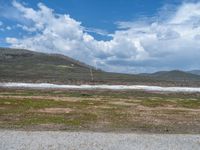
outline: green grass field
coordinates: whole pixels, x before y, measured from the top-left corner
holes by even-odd
[[[159,133],[200,133],[200,94],[182,94],[172,93],[168,94],[160,93],[151,93],[139,91],[105,91],[101,90],[97,91],[49,90],[24,90],[0,89],[0,127],[5,129],[34,130],[55,130],[78,131],[90,131],[113,132],[136,132]]]

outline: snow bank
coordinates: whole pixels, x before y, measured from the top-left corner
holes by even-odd
[[[0,87],[13,88],[24,88],[41,89],[82,89],[87,90],[100,89],[117,90],[141,90],[150,91],[167,92],[200,92],[200,87],[166,87],[154,86],[136,85],[63,85],[44,83],[0,83]]]

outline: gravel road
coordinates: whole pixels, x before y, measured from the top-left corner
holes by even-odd
[[[156,149],[163,150],[200,150],[200,135],[185,135],[181,134],[179,135],[173,134],[169,135],[165,134],[136,134],[114,133],[103,133],[81,132],[65,132],[43,131],[42,132],[36,131],[18,131],[4,130],[0,130],[0,149],[3,150],[144,150],[142,149],[149,150],[158,150]]]

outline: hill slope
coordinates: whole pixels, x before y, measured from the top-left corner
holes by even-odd
[[[89,80],[90,76],[89,71],[89,66],[74,60],[68,57],[60,55],[55,55],[33,52],[33,51],[14,49],[2,49],[1,47],[0,52],[0,68],[1,72],[0,73],[1,81],[3,80],[7,81],[11,80],[12,81],[16,81],[37,82],[44,82],[42,81],[50,82],[59,81],[63,82],[67,78],[69,82],[83,78],[87,80]],[[81,71],[82,75],[78,76]]]
[[[196,75],[200,75],[200,70],[191,70],[193,71],[188,71],[188,73],[191,73]]]
[[[0,48],[0,82],[39,82],[63,84],[137,84],[171,86],[200,86],[200,76],[194,75],[189,73],[181,72],[162,72],[154,74],[148,75],[135,75],[115,73],[110,73],[99,70],[96,70],[92,67],[80,62],[66,56],[56,54],[52,54],[40,53],[27,50],[17,49],[4,48]]]
[[[190,73],[182,71],[177,70],[174,70],[170,71],[162,71],[151,74],[148,75],[155,78],[163,79],[164,80],[179,81],[196,81],[200,80],[200,76],[198,75],[197,75]]]
[[[0,48],[0,82],[45,82],[52,83],[67,84],[71,84],[102,83],[107,83],[114,84],[116,83],[123,84],[151,81],[147,78],[134,75],[118,74],[114,73],[110,73],[104,72],[100,70],[96,70],[92,67],[80,62],[66,56],[56,54],[52,54],[40,53],[27,50],[17,49],[4,48]],[[91,69],[92,73],[93,77],[91,75]]]

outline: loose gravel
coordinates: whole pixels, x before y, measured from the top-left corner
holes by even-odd
[[[200,135],[166,134],[138,134],[116,133],[104,133],[82,132],[66,132],[44,131],[41,132],[37,131],[18,131],[4,130],[0,130],[0,149],[3,150],[158,150],[156,149],[163,150],[200,150]]]

